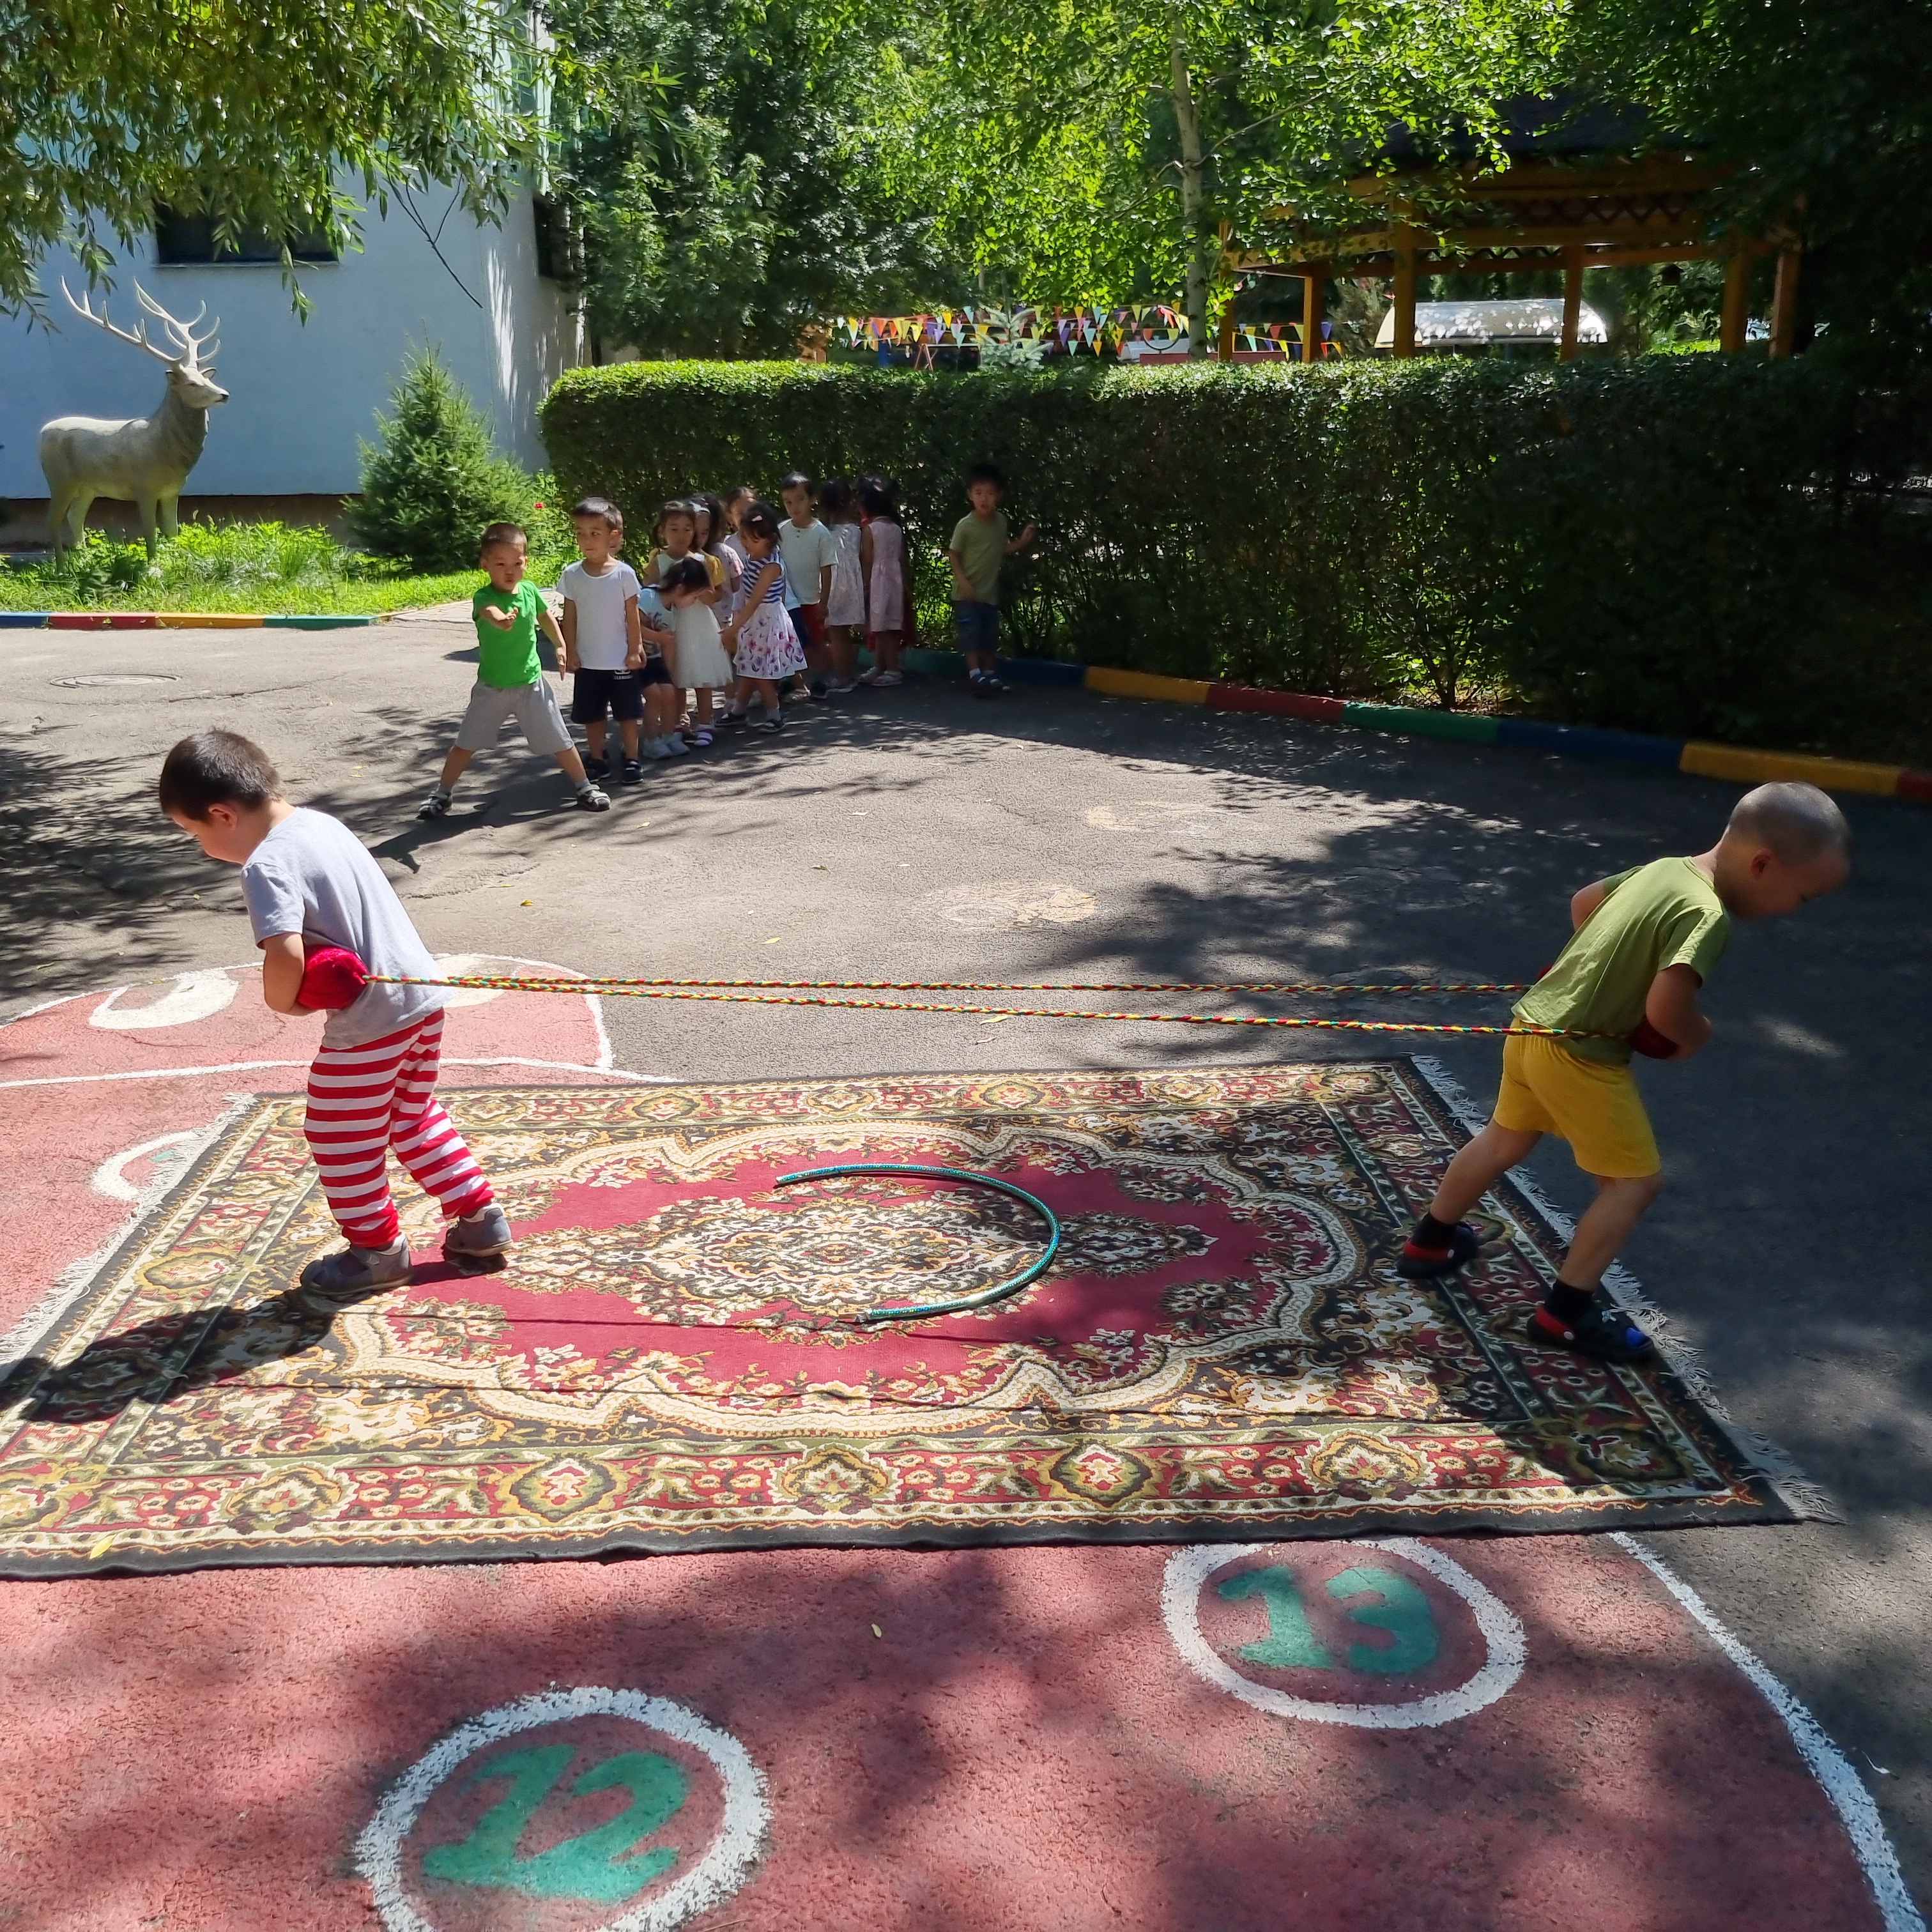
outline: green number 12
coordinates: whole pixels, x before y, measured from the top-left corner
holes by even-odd
[[[656,1753],[623,1753],[586,1770],[570,1788],[575,1796],[618,1786],[629,1792],[631,1804],[607,1822],[528,1858],[518,1857],[516,1846],[532,1814],[557,1786],[574,1754],[574,1746],[560,1744],[517,1751],[491,1760],[470,1777],[470,1784],[507,1778],[512,1787],[460,1842],[433,1847],[423,1857],[423,1870],[430,1877],[548,1897],[569,1897],[608,1904],[635,1894],[675,1860],[676,1852],[664,1847],[634,1858],[625,1856],[642,1839],[662,1826],[683,1804],[688,1790],[686,1773],[675,1761]]]

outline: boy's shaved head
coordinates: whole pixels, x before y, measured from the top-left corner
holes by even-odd
[[[1804,782],[1786,781],[1765,784],[1746,794],[1732,811],[1724,836],[1768,850],[1786,864],[1803,866],[1826,854],[1847,854],[1850,842],[1850,827],[1838,806],[1824,790]]]

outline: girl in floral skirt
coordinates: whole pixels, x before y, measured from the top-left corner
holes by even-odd
[[[725,723],[744,723],[754,690],[766,710],[763,728],[776,731],[784,722],[778,697],[779,686],[804,667],[805,658],[785,608],[785,575],[778,550],[779,529],[776,513],[764,502],[754,502],[739,520],[739,538],[748,561],[741,606],[723,630],[723,641],[733,655],[738,680],[736,704],[724,718]]]

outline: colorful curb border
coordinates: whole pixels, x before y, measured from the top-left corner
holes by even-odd
[[[255,628],[320,629],[364,626],[391,620],[393,612],[334,614],[145,612],[61,612],[0,610],[0,628],[41,628],[112,631],[163,628]]]
[[[1833,790],[1890,796],[1932,805],[1932,773],[1894,766],[1508,718],[1497,718],[1268,690],[1058,661],[1002,657],[1000,674],[1010,682],[1078,686],[1103,694],[1198,705],[1218,710],[1288,716],[1312,722],[1539,752],[1571,758],[1618,760],[1744,784],[1796,778]],[[916,648],[905,653],[909,667],[922,672],[963,674],[965,661],[957,652]]]

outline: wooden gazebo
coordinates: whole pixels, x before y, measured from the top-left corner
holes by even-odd
[[[1393,282],[1394,356],[1414,356],[1418,277],[1427,274],[1563,272],[1564,311],[1559,353],[1574,356],[1585,271],[1591,267],[1721,259],[1726,263],[1719,330],[1720,347],[1735,351],[1745,344],[1752,266],[1766,253],[1778,257],[1768,352],[1777,358],[1793,350],[1800,256],[1795,235],[1712,237],[1712,196],[1726,171],[1687,156],[1653,152],[1638,157],[1592,154],[1558,159],[1532,154],[1502,170],[1472,162],[1362,175],[1348,182],[1348,192],[1364,205],[1364,225],[1352,232],[1309,232],[1274,252],[1247,250],[1232,235],[1223,236],[1223,266],[1232,272],[1271,272],[1304,279],[1302,343],[1319,344],[1329,277],[1386,275]],[[1222,354],[1234,346],[1232,303],[1222,321]],[[1295,236],[1295,212],[1283,208],[1270,217]]]

